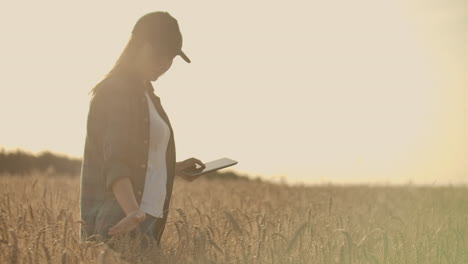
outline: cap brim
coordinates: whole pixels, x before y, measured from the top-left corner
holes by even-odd
[[[191,63],[191,61],[183,51],[181,50],[178,55],[180,55],[187,63]]]

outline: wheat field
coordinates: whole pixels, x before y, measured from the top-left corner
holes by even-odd
[[[191,183],[176,179],[169,218],[162,240],[162,247],[138,250],[137,243],[125,243],[127,251],[116,253],[101,242],[79,243],[79,177],[73,178],[33,173],[24,177],[0,175],[0,263],[390,263],[468,263],[468,189],[461,186],[431,187],[405,186],[340,186],[336,185],[296,186],[268,183],[259,181],[208,179],[201,178]]]

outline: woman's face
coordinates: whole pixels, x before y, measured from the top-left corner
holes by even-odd
[[[175,55],[170,55],[164,54],[158,51],[157,47],[153,46],[148,41],[143,47],[141,51],[140,62],[142,75],[146,80],[155,81],[166,72],[169,70],[173,62]]]

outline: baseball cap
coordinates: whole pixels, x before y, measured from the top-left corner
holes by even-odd
[[[132,35],[138,38],[148,40],[153,43],[157,43],[167,54],[179,55],[188,63],[192,62],[182,50],[182,37],[177,20],[167,12],[157,11],[143,15],[136,23],[132,31]]]

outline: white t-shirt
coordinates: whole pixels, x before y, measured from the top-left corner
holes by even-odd
[[[170,136],[170,130],[167,124],[161,117],[153,104],[149,95],[145,92],[147,99],[149,112],[150,126],[148,161],[144,189],[140,206],[141,210],[155,217],[163,218],[163,209],[166,196],[166,183],[167,179],[166,156],[166,152]]]

